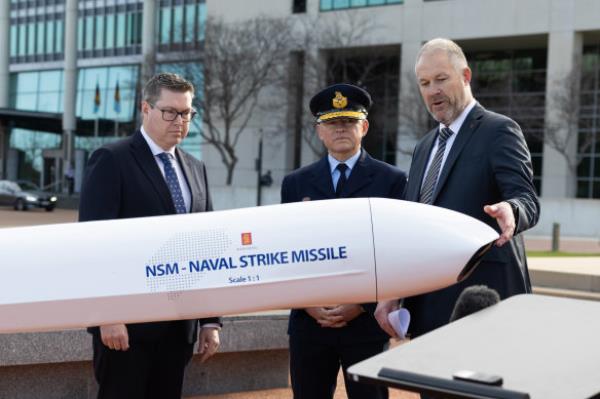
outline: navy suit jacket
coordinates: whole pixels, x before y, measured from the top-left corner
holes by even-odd
[[[87,163],[81,192],[79,212],[79,221],[88,221],[166,215],[176,213],[169,189],[152,153],[141,132],[137,131],[132,136],[116,142],[105,145],[94,152]],[[212,204],[208,189],[205,165],[185,152],[177,148],[176,155],[191,192],[191,212],[204,212],[212,210]],[[180,328],[183,337],[189,342],[194,342],[197,334],[197,319],[178,322],[164,322],[127,324],[130,341],[142,340],[150,341],[159,337],[168,328]],[[202,324],[210,322],[219,323],[219,318],[201,319]],[[98,333],[98,328],[90,328],[89,332]]]
[[[406,182],[406,174],[397,168],[372,158],[363,149],[361,155],[355,165],[341,194],[340,198],[379,197],[397,199],[403,199]],[[389,336],[380,329],[373,315],[375,308],[375,304],[362,304],[366,311],[342,328],[323,328],[309,315],[304,310],[293,309],[290,314],[288,334],[307,334],[314,338],[326,341],[333,340],[341,340],[345,343],[351,343],[388,340]],[[335,195],[328,158],[324,157],[320,161],[299,169],[286,176],[283,181],[281,191],[282,203],[296,202],[308,200],[336,199]]]
[[[448,323],[454,305],[459,294],[465,287],[476,284],[484,284],[496,290],[503,299],[516,294],[531,292],[531,288],[521,232],[535,225],[539,217],[539,203],[535,193],[531,159],[523,134],[517,123],[505,116],[488,111],[478,104],[469,113],[456,137],[440,175],[433,199],[433,205],[451,209],[471,216],[500,231],[497,222],[483,211],[484,206],[504,201],[511,203],[515,209],[516,224],[515,235],[510,242],[501,247],[493,246],[473,273],[463,282],[435,292],[405,299],[405,306],[412,312],[410,331],[413,337],[420,335]],[[429,156],[438,132],[436,128],[423,137],[415,149],[409,175],[406,200],[419,201],[419,194]]]

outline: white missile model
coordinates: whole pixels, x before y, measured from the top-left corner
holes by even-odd
[[[442,208],[391,199],[364,198],[304,202],[215,212],[15,228],[0,229],[0,333],[59,330],[115,323],[186,319],[264,310],[365,302],[409,296],[446,287],[463,279],[498,235],[494,229],[476,219]]]

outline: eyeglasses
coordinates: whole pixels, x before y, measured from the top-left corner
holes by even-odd
[[[180,112],[178,112],[172,109],[162,109],[158,107],[151,103],[148,103],[151,108],[155,108],[162,112],[162,120],[170,122],[176,120],[177,116],[180,116],[183,122],[189,122],[198,114],[195,110]]]

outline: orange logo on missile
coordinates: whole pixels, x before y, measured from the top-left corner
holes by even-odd
[[[248,232],[246,233],[242,233],[241,236],[241,241],[242,245],[252,245],[252,233]]]

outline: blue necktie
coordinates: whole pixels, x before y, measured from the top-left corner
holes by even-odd
[[[179,184],[178,178],[172,163],[173,156],[168,153],[164,152],[157,155],[164,165],[165,179],[168,187],[172,198],[175,209],[177,214],[183,213],[187,213],[185,203],[183,197],[181,188]]]
[[[448,128],[442,128],[439,133],[439,140],[438,147],[426,176],[420,192],[420,198],[419,202],[427,204],[432,204],[433,198],[441,168],[447,140],[454,132]]]

